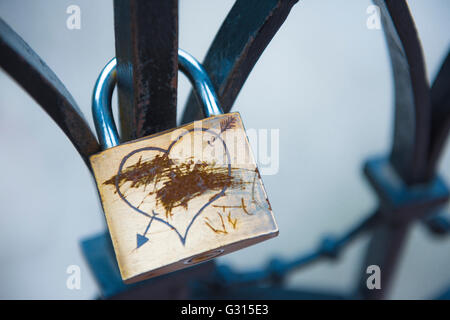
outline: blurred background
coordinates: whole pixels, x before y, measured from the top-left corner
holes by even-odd
[[[302,0],[296,5],[252,71],[233,108],[240,112],[248,129],[279,129],[279,169],[276,175],[262,176],[280,229],[277,238],[220,258],[217,261],[244,270],[262,265],[273,256],[288,258],[315,247],[325,233],[340,234],[370,213],[376,207],[376,198],[361,172],[363,161],[373,155],[390,152],[393,118],[393,87],[388,53],[382,30],[368,29],[366,25],[370,1]],[[75,149],[56,125],[40,108],[5,72],[0,71],[0,165],[3,169],[0,182],[0,299],[90,299],[98,296],[98,288],[79,247],[79,240],[103,231],[105,224],[93,180]],[[79,105],[93,129],[90,105],[92,89],[100,70],[115,53],[112,0],[62,0],[0,0],[0,15],[39,55],[64,83]],[[406,245],[388,299],[417,299],[434,297],[450,286],[450,238],[435,238],[421,224],[416,224]],[[234,1],[191,0],[179,2],[179,46],[201,61]],[[424,50],[428,79],[433,79],[450,47],[450,2],[446,0],[412,1],[407,2],[413,15]],[[363,238],[347,248],[337,262],[322,262],[303,269],[288,279],[288,286],[350,292],[356,287],[367,239]],[[66,28],[67,7],[74,4],[81,8],[81,30]],[[77,264],[81,269],[81,290],[68,290],[66,268]],[[178,115],[181,116],[190,88],[188,79],[179,76]],[[448,141],[440,165],[440,172],[450,185],[450,149]]]

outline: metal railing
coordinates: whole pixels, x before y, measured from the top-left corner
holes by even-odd
[[[227,266],[217,266],[212,262],[130,286],[125,285],[121,282],[108,235],[102,235],[83,241],[82,247],[96,277],[104,298],[180,298],[185,297],[298,298],[353,298],[378,299],[386,297],[403,246],[414,222],[424,223],[434,234],[449,234],[450,222],[439,213],[449,197],[449,191],[436,171],[450,128],[450,54],[445,60],[431,87],[427,83],[421,45],[407,3],[402,0],[374,0],[379,7],[393,72],[395,92],[395,118],[392,148],[389,154],[368,160],[363,169],[379,200],[377,208],[362,221],[339,237],[325,237],[316,249],[288,260],[272,259],[265,268],[246,272],[238,272]],[[178,26],[178,1],[114,0],[114,9],[118,91],[121,135],[124,142],[176,126]],[[237,96],[257,61],[298,0],[237,0],[227,16],[210,47],[203,64],[217,92],[220,103],[225,112],[230,111]],[[71,95],[52,71],[22,39],[0,18],[0,65],[10,75],[32,96],[64,131],[89,167],[88,157],[99,151],[99,145]],[[322,259],[337,259],[341,251],[363,233],[369,234],[371,238],[361,270],[361,275],[353,295],[307,292],[282,289],[287,275]],[[365,284],[366,275],[363,267],[372,264],[380,266],[383,271],[383,290],[368,290]],[[182,120],[186,123],[202,117],[201,109],[191,92]]]

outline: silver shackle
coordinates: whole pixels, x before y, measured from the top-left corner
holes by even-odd
[[[103,149],[107,149],[119,145],[120,141],[119,135],[113,117],[111,104],[112,96],[116,82],[117,75],[116,68],[116,58],[112,58],[101,72],[95,84],[92,100],[92,111],[97,134],[100,144]],[[178,62],[180,70],[187,76],[193,86],[198,98],[203,103],[204,112],[206,117],[223,114],[223,112],[219,104],[214,88],[208,75],[201,64],[192,56],[179,48],[178,53]]]

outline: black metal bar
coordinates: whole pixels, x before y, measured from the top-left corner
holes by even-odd
[[[382,222],[375,228],[366,253],[362,270],[362,275],[360,279],[357,295],[358,298],[369,299],[380,299],[385,298],[390,288],[391,284],[402,250],[407,238],[410,228],[410,224],[393,224]],[[371,265],[376,265],[380,267],[381,277],[381,289],[369,289],[367,285],[367,279],[369,276],[366,272],[367,267]]]
[[[392,167],[391,162],[385,158],[375,158],[365,162],[364,173],[378,197],[380,205],[379,214],[379,222],[372,235],[362,267],[357,296],[366,299],[379,299],[385,297],[390,287],[401,252],[412,224],[417,220],[423,220],[426,216],[440,211],[449,199],[449,191],[442,178],[436,177],[429,183],[411,186],[405,183]],[[372,289],[367,286],[367,279],[369,275],[366,274],[367,266],[375,265],[380,268],[381,276],[381,289]]]
[[[177,58],[178,44],[178,0],[157,1],[153,0],[114,0],[114,12],[116,47],[119,104],[122,140],[127,141],[171,128],[176,126],[177,80],[178,62]]]
[[[381,8],[381,17],[391,59],[395,91],[395,112],[393,145],[390,159],[395,169],[408,185],[426,180],[426,168],[430,134],[431,102],[428,83],[426,79],[425,66],[421,46],[413,20],[405,1],[391,0],[377,0],[373,2]]]
[[[380,210],[383,220],[373,232],[362,267],[357,296],[367,299],[380,299],[386,296],[411,225],[414,219],[423,218],[425,214],[430,214],[429,210],[424,209],[414,200],[415,192],[410,193],[408,187],[428,180],[427,173],[428,151],[430,142],[431,118],[431,102],[429,86],[426,79],[425,67],[422,50],[413,19],[405,1],[393,0],[374,0],[375,4],[379,6],[384,31],[390,55],[394,81],[395,97],[395,110],[393,144],[389,162],[368,162],[365,168],[365,172],[379,197],[380,205]],[[382,289],[369,289],[366,284],[367,279],[366,268],[370,265],[376,265],[380,267],[382,279]],[[438,201],[445,201],[444,197]],[[400,190],[395,189],[400,186]]]
[[[203,63],[203,65],[210,76],[219,98],[222,108],[226,112],[230,111],[235,100],[252,69],[267,46],[287,17],[292,7],[299,0],[237,0],[223,23],[212,44]],[[185,123],[200,119],[204,116],[193,92],[191,92],[181,121]]]
[[[99,150],[99,146],[97,140],[72,96],[55,74],[22,38],[0,18],[0,65],[49,115],[63,131],[73,144],[89,168],[90,168],[88,157]]]
[[[428,177],[431,178],[434,176],[438,162],[444,148],[446,140],[449,134],[450,128],[450,51],[449,51],[435,79],[431,88],[432,113],[431,124],[431,144],[429,152],[428,167]]]

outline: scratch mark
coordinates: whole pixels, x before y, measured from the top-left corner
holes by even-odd
[[[216,233],[223,234],[228,234],[227,230],[226,229],[224,221],[222,215],[221,216],[220,212],[217,212],[219,217],[221,221],[222,229],[218,229],[214,228],[211,224],[212,224],[211,220],[207,217],[205,217],[205,223],[210,229]]]
[[[236,229],[237,219],[236,217],[234,220],[231,218],[231,210],[228,214],[227,219],[228,217],[228,222],[232,225],[233,229]]]

